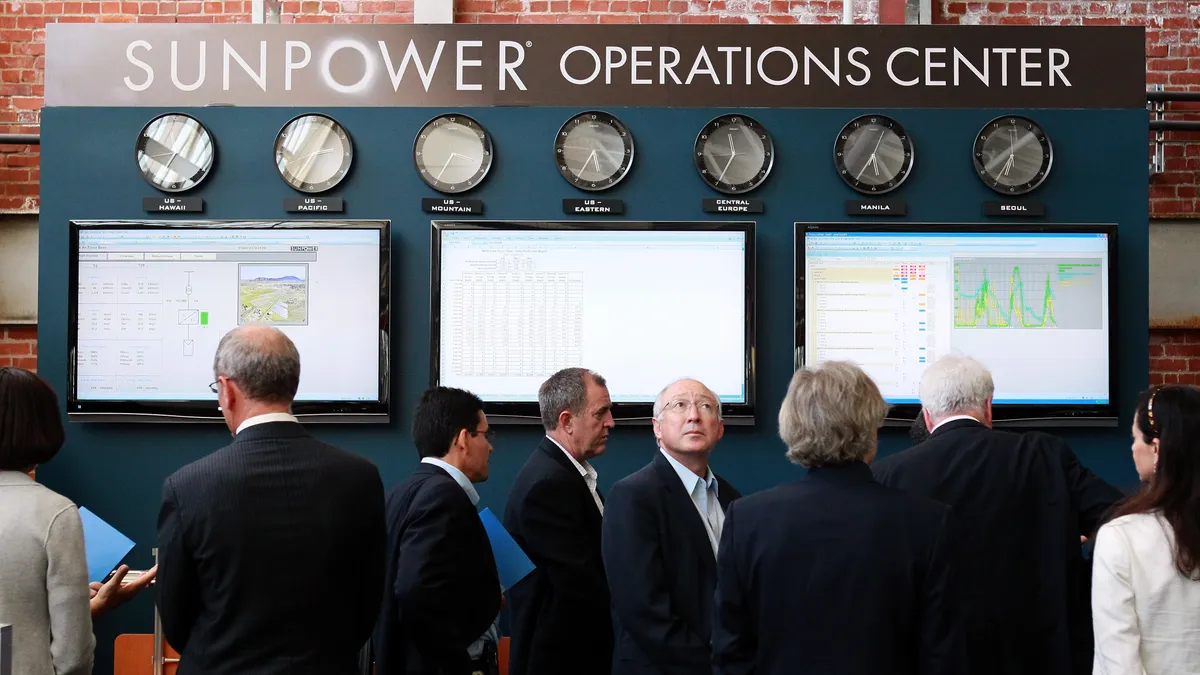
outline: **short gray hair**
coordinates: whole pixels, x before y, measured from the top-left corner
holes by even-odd
[[[888,407],[876,384],[864,371],[852,363],[833,361],[800,369],[794,374],[779,413],[779,435],[787,447],[787,457],[791,462],[809,468],[835,465],[864,460],[877,446],[877,430],[884,422]]]
[[[606,380],[598,374],[585,368],[572,367],[559,370],[542,383],[538,392],[538,399],[541,418],[545,431],[552,431],[557,428],[559,415],[564,411],[569,411],[574,415],[582,415],[587,399],[587,378],[590,377],[598,386],[606,386]]]
[[[716,401],[717,405],[717,415],[718,419],[723,419],[720,397],[705,384],[699,380],[693,377],[686,376],[675,379],[660,390],[654,402],[652,415],[654,419],[659,419],[662,413],[666,403],[663,397],[670,388],[679,383],[685,381],[694,381],[700,384],[711,394]]]
[[[224,335],[220,341],[215,355],[213,369],[216,376],[223,376],[233,380],[249,399],[272,403],[291,403],[297,393],[300,376],[300,356],[294,343],[283,333],[275,328],[259,325],[246,325],[234,329]]]
[[[923,408],[934,418],[956,414],[984,410],[994,393],[994,383],[990,372],[984,365],[972,358],[960,355],[948,355],[934,362],[923,373],[919,386],[919,397]]]

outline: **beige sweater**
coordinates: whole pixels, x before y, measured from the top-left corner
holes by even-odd
[[[0,470],[0,622],[13,625],[13,673],[24,675],[88,675],[92,670],[95,643],[90,614],[86,556],[79,512],[71,501],[34,481],[27,474]]]

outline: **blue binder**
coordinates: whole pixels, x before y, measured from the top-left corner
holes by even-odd
[[[499,578],[502,588],[506,591],[535,569],[534,565],[528,557],[488,507],[479,514],[490,541],[496,563]]]

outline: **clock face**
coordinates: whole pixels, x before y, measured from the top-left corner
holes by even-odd
[[[991,121],[980,131],[974,143],[973,158],[977,176],[990,188],[1002,194],[1016,195],[1028,193],[1039,187],[1048,176],[1051,169],[1053,154],[1051,141],[1042,128],[1032,120],[1019,116],[1004,116]]]
[[[142,176],[153,186],[161,191],[174,193],[186,191],[200,184],[210,173],[215,160],[215,144],[210,132],[196,119],[186,114],[170,113],[153,118],[141,131],[136,142],[135,157]]]
[[[620,120],[606,112],[590,111],[575,116],[562,126],[555,140],[555,157],[558,168],[563,177],[578,188],[591,191],[603,190],[614,186],[628,174],[634,156],[634,144],[632,136]]]
[[[694,153],[695,164],[705,182],[718,191],[729,194],[746,193],[758,187],[767,177],[773,165],[773,142],[768,132],[756,121],[748,117],[739,115],[726,115],[717,118],[707,124],[697,137]]]
[[[307,193],[319,193],[333,188],[344,179],[353,162],[353,146],[349,134],[339,123],[330,117],[319,114],[306,114],[295,118],[288,122],[277,136],[274,149],[276,165],[281,177],[296,190]]]
[[[439,116],[428,122],[421,130],[414,144],[414,160],[420,176],[429,186],[443,193],[461,193],[474,187],[482,181],[491,167],[493,158],[491,137],[483,127],[473,119],[464,115],[448,114]]]
[[[842,129],[835,142],[835,166],[842,179],[855,190],[867,194],[880,194],[892,191],[901,185],[910,175],[914,157],[914,150],[912,142],[901,125],[891,118],[881,115],[866,115],[853,120]]]

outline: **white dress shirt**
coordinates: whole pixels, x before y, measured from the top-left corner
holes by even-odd
[[[248,418],[242,422],[236,430],[235,435],[240,433],[247,428],[261,424],[275,422],[287,422],[298,423],[298,419],[289,413],[268,413]]]
[[[554,439],[547,435],[546,438],[550,440],[564,453],[579,472],[584,479],[587,486],[597,506],[602,516],[604,511],[603,504],[597,492],[598,475],[595,469],[586,461],[581,463],[577,460],[560,444]]]
[[[421,459],[421,463],[433,465],[443,469],[454,479],[467,495],[473,505],[477,505],[479,501],[479,496],[477,491],[470,480],[461,470],[439,458],[431,457],[426,457]]]
[[[718,485],[712,470],[708,467],[706,477],[702,478],[674,458],[660,446],[659,450],[675,470],[696,507],[709,538],[714,554],[717,552],[725,517],[718,498]]]
[[[1174,566],[1174,535],[1169,525],[1155,514],[1136,514],[1121,517],[1103,525],[1097,534],[1093,556],[1092,608],[1095,639],[1093,675],[1178,675],[1200,673],[1200,581],[1185,578]]]
[[[952,415],[937,423],[933,428],[929,430],[929,433],[933,433],[937,429],[950,422],[961,420],[971,420],[982,423],[982,422],[973,416],[964,414],[960,415]]]

